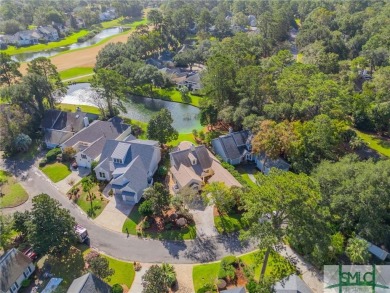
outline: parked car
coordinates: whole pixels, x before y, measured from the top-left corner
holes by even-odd
[[[31,260],[35,261],[38,257],[38,254],[32,249],[33,248],[28,246],[29,247],[27,247],[21,252],[25,255],[28,256]]]

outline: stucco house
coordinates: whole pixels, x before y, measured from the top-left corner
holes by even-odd
[[[232,132],[214,139],[211,141],[212,147],[214,152],[218,155],[226,162],[232,165],[237,165],[244,161],[252,161],[251,142],[252,137],[251,133],[247,130],[242,130],[244,131]]]
[[[73,147],[77,152],[75,156],[78,166],[82,167],[91,168],[92,161],[98,161],[105,145],[106,141],[111,139],[122,140],[129,136],[131,132],[131,126],[127,124],[124,124],[122,119],[118,117],[114,117],[107,121],[94,120],[89,126],[84,128],[60,145],[62,150],[66,147]]]
[[[157,141],[136,139],[131,135],[123,141],[113,140],[107,140],[105,144],[98,164],[94,169],[97,179],[102,180],[110,181],[111,186],[115,194],[120,195],[124,201],[133,204],[138,203],[142,196],[144,189],[153,184],[153,174],[157,171],[158,165],[161,159],[161,150]]]
[[[256,164],[256,167],[263,173],[267,175],[270,172],[271,168],[276,168],[284,171],[288,171],[291,165],[281,158],[276,159],[272,159],[265,155],[265,153],[261,153],[254,156],[254,160]]]
[[[91,115],[80,111],[72,112],[67,112],[51,109],[53,110],[46,110],[43,118],[41,124],[41,128],[44,135],[44,139],[47,148],[51,149],[56,147],[60,145],[70,138],[76,133],[85,127],[89,126],[89,120],[95,119],[98,117],[95,115]]]
[[[199,146],[195,146],[189,142],[181,142],[175,151],[170,153],[170,162],[171,164],[170,171],[174,185],[173,191],[176,192],[181,188],[188,186],[200,191],[206,183],[219,182],[224,182],[228,187],[235,186],[241,187],[241,185],[220,163],[216,157],[203,145]]]
[[[0,257],[0,273],[1,271],[0,280],[0,293],[11,293],[18,292],[21,286],[22,282],[30,276],[34,271],[35,267],[31,259],[18,250],[13,248]]]

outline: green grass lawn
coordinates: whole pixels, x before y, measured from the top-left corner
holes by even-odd
[[[60,110],[67,111],[75,112],[77,109],[79,106],[82,112],[90,113],[98,115],[100,115],[100,111],[97,107],[86,105],[78,105],[61,103],[61,104],[57,105]]]
[[[121,26],[127,28],[125,27],[133,28],[139,25],[147,24],[148,22],[146,18],[133,20],[129,20],[122,17],[119,17],[119,18],[109,21],[102,22],[101,24],[102,28],[107,29],[105,28],[117,27]]]
[[[199,107],[199,103],[202,98],[198,96],[192,95],[190,92],[189,95],[188,101],[183,101],[180,91],[175,88],[163,89],[164,88],[159,88],[154,90],[155,98],[172,101],[181,103],[190,104],[194,106]]]
[[[92,78],[92,75],[86,77],[82,77],[85,75],[92,74],[94,74],[93,68],[85,67],[77,67],[59,72],[60,76],[63,81],[71,80],[73,82],[81,82],[80,79],[88,81]],[[77,77],[80,77],[78,80]]]
[[[42,172],[46,174],[50,179],[52,181],[55,183],[60,181],[64,179],[69,175],[71,174],[71,171],[68,166],[62,163],[56,162],[55,163],[49,164],[41,168]]]
[[[248,174],[248,172],[249,172],[254,175],[255,175],[260,172],[253,166],[252,166],[245,168],[244,166],[240,165],[234,167],[239,172],[241,176],[245,181],[249,187],[253,187],[252,188],[257,186],[250,178]]]
[[[390,157],[390,139],[386,139],[373,134],[364,133],[364,132],[354,129],[358,136],[360,138],[366,143],[367,143],[369,147],[373,149],[382,155],[387,156],[385,157]]]
[[[27,201],[28,197],[27,193],[21,185],[17,182],[15,178],[13,178],[11,174],[6,171],[0,170],[0,179],[5,181],[1,189],[3,196],[0,197],[0,208],[13,207],[17,206]]]
[[[302,63],[303,58],[303,54],[302,53],[298,53],[297,56],[297,57],[296,61]]]
[[[196,293],[200,289],[206,284],[214,283],[217,279],[219,269],[220,265],[220,262],[207,263],[209,264],[195,265],[193,268],[193,280],[195,291]],[[279,281],[285,277],[290,275],[295,272],[294,267],[285,259],[274,251],[270,254],[265,274],[267,276],[275,275],[275,276]],[[239,258],[253,273],[254,279],[258,281],[259,280],[262,264],[262,260],[263,258],[259,251],[255,251],[241,256]]]
[[[24,53],[29,52],[36,52],[61,47],[70,45],[74,43],[77,43],[77,39],[84,36],[88,34],[88,30],[81,30],[81,31],[74,33],[71,35],[63,39],[56,42],[50,42],[46,44],[39,44],[26,47],[21,47],[19,48],[11,46],[9,47],[5,50],[1,50],[1,52],[8,53],[6,54],[12,55]]]
[[[196,235],[196,228],[194,224],[192,224],[180,230],[166,230],[159,233],[146,231],[143,232],[143,237],[165,240],[184,240],[195,239]],[[138,204],[131,211],[122,228],[122,233],[127,233],[127,232],[131,235],[138,235],[136,230],[137,224],[142,220],[142,215],[138,211]]]
[[[91,190],[91,194],[95,195],[92,201],[92,206],[87,192],[84,192],[80,183],[76,184],[75,188],[77,187],[80,189],[79,194],[80,195],[76,202],[79,207],[85,212],[86,212],[88,216],[94,219],[95,218],[100,215],[108,203],[108,201],[102,194],[99,188],[99,186],[97,183]],[[70,192],[72,189],[68,191]]]
[[[127,262],[112,258],[103,254],[99,254],[103,257],[106,258],[109,262],[109,267],[115,270],[115,273],[109,278],[104,280],[110,285],[119,284],[123,284],[130,288],[134,280],[135,274],[133,263]],[[85,256],[90,252],[90,249],[86,249],[83,253],[84,257]]]
[[[234,213],[229,213],[231,214],[215,216],[214,219],[215,226],[219,234],[226,233],[231,233],[233,232],[242,230],[249,226],[247,221],[246,221],[242,218],[242,214]]]
[[[188,141],[194,143],[196,146],[197,144],[192,133],[179,133],[178,139],[170,142],[167,144],[170,146],[177,146],[180,142],[184,141]]]

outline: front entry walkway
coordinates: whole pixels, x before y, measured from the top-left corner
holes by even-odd
[[[124,202],[121,196],[115,195],[109,198],[109,202],[105,208],[102,212],[94,221],[97,224],[107,229],[112,230],[118,232],[122,232],[122,228],[124,223],[131,211],[134,205]],[[102,193],[106,194],[108,193],[104,191],[111,189],[109,184]]]

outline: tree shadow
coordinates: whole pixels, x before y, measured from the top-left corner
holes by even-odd
[[[169,254],[176,259],[179,259],[180,255],[180,252],[184,251],[187,249],[187,245],[185,241],[183,240],[179,241],[163,240],[161,242],[168,251]]]
[[[191,245],[185,253],[185,257],[192,260],[200,262],[208,262],[213,261],[217,259],[216,246],[215,239],[211,238],[205,238],[200,236],[202,235],[198,235],[201,237],[197,237],[191,244]]]

